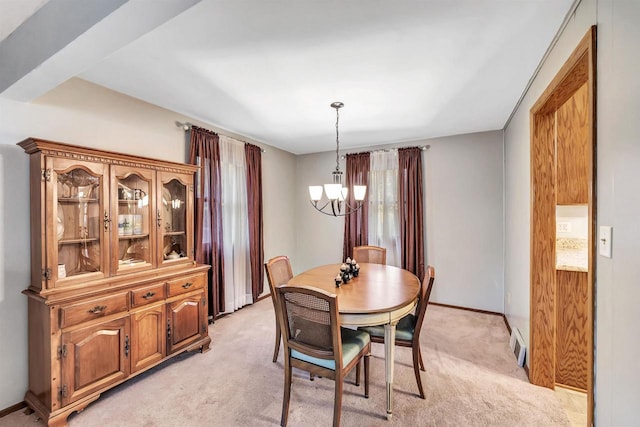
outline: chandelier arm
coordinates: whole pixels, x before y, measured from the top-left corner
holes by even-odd
[[[311,202],[311,205],[319,212],[328,216],[337,217],[342,216],[346,216],[355,212],[356,212],[362,208],[364,204],[364,201],[355,207],[345,203],[345,212],[341,213],[336,213],[334,209],[330,212],[325,212],[323,209],[328,206],[330,202],[325,203],[320,209],[315,203]],[[333,204],[332,207],[333,209]]]
[[[317,201],[313,202],[315,201],[310,200],[311,205],[317,210],[324,213],[323,210],[327,207],[330,202],[328,201],[321,207],[319,209]]]
[[[360,210],[364,205],[364,201],[363,203],[361,203],[355,207],[352,206],[345,203],[345,212],[341,216],[349,215],[350,214]]]

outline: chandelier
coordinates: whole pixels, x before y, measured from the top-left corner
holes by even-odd
[[[335,169],[332,173],[332,183],[328,183],[323,186],[318,185],[309,187],[310,202],[315,209],[324,214],[332,216],[344,216],[353,213],[361,208],[365,197],[366,189],[366,185],[353,185],[353,194],[356,204],[352,205],[347,202],[348,189],[342,186],[342,173],[339,167],[339,109],[345,105],[341,102],[333,102],[330,106],[336,110],[336,165]],[[323,204],[320,203],[323,195],[323,187],[327,201]]]

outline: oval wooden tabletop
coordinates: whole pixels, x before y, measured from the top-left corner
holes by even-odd
[[[420,285],[419,279],[411,272],[396,267],[377,264],[361,263],[359,277],[354,277],[346,284],[342,284],[339,288],[335,286],[334,278],[339,272],[340,264],[333,264],[316,267],[295,276],[289,280],[288,285],[304,285],[316,287],[337,295],[339,312],[354,314],[377,313],[387,312],[407,305],[414,301],[419,295]]]

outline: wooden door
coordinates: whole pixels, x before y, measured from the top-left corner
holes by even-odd
[[[154,364],[162,360],[166,353],[166,348],[165,311],[165,306],[162,304],[147,308],[141,311],[134,312],[131,316],[131,371],[132,373]]]
[[[129,334],[129,320],[128,316],[62,334],[61,340],[62,348],[62,378],[60,394],[63,407],[89,394],[100,390],[127,377],[129,373],[129,355],[130,351]]]
[[[169,354],[188,346],[192,343],[198,340],[207,333],[206,306],[205,292],[204,291],[167,304],[167,320],[168,328],[167,345],[168,343],[167,353]]]

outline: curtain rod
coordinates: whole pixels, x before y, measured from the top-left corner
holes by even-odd
[[[175,121],[175,125],[185,131],[190,131],[193,125],[191,123],[187,122],[183,122]],[[246,143],[248,143],[247,141],[236,139],[238,138],[231,137],[227,135],[224,136]],[[266,152],[265,148],[260,147],[262,153]],[[255,145],[257,144],[252,144]]]
[[[404,147],[397,147],[399,148],[396,148],[384,149],[370,151],[373,153],[374,152],[388,152],[392,150],[397,150],[400,148],[406,148]],[[420,151],[425,151],[429,149],[430,147],[430,145],[425,145],[421,146],[416,146],[422,150]],[[341,158],[342,160],[346,159],[346,155],[342,155]]]

